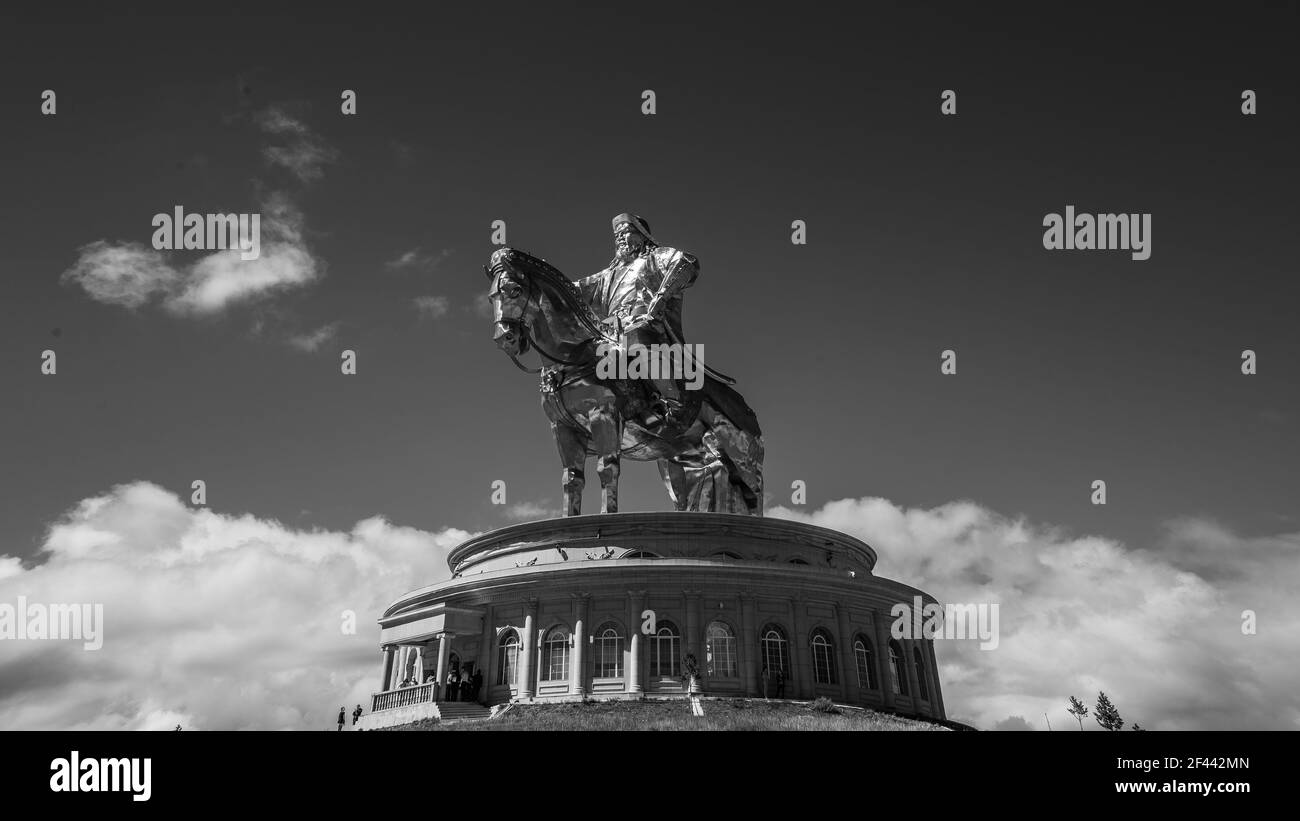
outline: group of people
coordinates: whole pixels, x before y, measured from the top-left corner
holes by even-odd
[[[338,715],[338,730],[342,731],[345,724],[346,717],[345,708],[341,706]],[[352,714],[352,724],[355,725],[364,712],[360,704],[357,704]],[[181,730],[179,724],[176,729]]]
[[[443,701],[463,701],[478,702],[483,683],[483,676],[480,670],[474,669],[472,675],[470,672],[472,665],[466,664],[462,670],[454,669],[449,672],[443,693]],[[425,683],[434,685],[435,690],[439,687],[435,675],[431,674],[426,677]]]

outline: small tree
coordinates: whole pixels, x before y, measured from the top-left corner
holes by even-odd
[[[1122,730],[1124,722],[1118,711],[1103,692],[1099,692],[1094,714],[1096,720],[1104,729],[1114,731]]]
[[[1070,706],[1067,711],[1076,718],[1082,732],[1082,719],[1088,715],[1089,708],[1073,696],[1069,696]]]
[[[1145,731],[1139,725],[1135,723],[1131,728],[1131,730],[1136,731]]]

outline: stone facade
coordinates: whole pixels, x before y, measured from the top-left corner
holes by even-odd
[[[872,574],[877,556],[867,544],[835,531],[791,521],[716,513],[658,512],[579,516],[514,525],[468,540],[449,555],[452,579],[409,592],[389,607],[380,620],[383,673],[373,709],[408,709],[413,698],[441,700],[452,667],[478,669],[484,677],[478,700],[486,705],[588,698],[637,698],[686,694],[692,685],[683,676],[686,657],[693,656],[700,672],[695,688],[704,695],[763,696],[778,696],[775,670],[783,671],[783,698],[827,697],[837,702],[941,719],[945,716],[932,641],[890,638],[891,608],[897,603],[935,602],[920,590]],[[409,694],[402,681],[427,682],[432,676],[440,686]]]

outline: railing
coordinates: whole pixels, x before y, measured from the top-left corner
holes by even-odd
[[[373,694],[372,699],[372,712],[376,712],[419,704],[433,701],[435,684],[431,683],[419,685]]]

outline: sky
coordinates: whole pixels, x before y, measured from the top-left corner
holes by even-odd
[[[702,274],[686,295],[684,329],[716,368],[732,375],[764,428],[769,514],[822,523],[864,538],[882,554],[877,571],[951,601],[1002,601],[1003,645],[994,653],[951,642],[938,648],[949,715],[985,727],[1045,729],[1041,714],[1103,690],[1150,728],[1300,727],[1295,670],[1297,609],[1286,597],[1297,572],[1300,343],[1294,324],[1297,112],[1294,8],[1158,16],[1115,5],[1067,21],[881,6],[851,26],[828,9],[678,8],[411,10],[380,4],[363,19],[254,12],[246,16],[24,12],[0,49],[0,235],[6,248],[0,297],[0,599],[94,596],[121,626],[96,654],[56,645],[0,644],[0,726],[304,727],[330,723],[340,700],[361,701],[378,673],[376,616],[397,595],[446,575],[444,552],[469,534],[557,511],[561,470],[535,388],[492,344],[483,273],[494,220],[506,221],[508,244],[544,257],[574,279],[600,270],[613,252],[609,218],[627,210],[647,217],[658,240],[698,255]],[[151,218],[180,204],[189,212],[260,212],[263,256],[242,268],[221,253],[153,250]],[[1043,216],[1076,210],[1152,214],[1152,256],[1043,249]],[[625,464],[619,501],[626,511],[670,508],[652,465]],[[339,634],[340,611],[358,613],[357,634]],[[957,115],[940,114],[942,90],[957,92]],[[1258,613],[1258,634],[1241,635],[1244,609]],[[1257,92],[1258,115],[1240,113],[1245,88]],[[956,351],[957,374],[940,373],[941,351]],[[807,222],[807,245],[790,243],[794,219]],[[341,374],[341,351],[356,351],[357,374]],[[340,111],[342,89],[357,92],[356,115]],[[41,115],[42,90],[56,91],[57,113]],[[1242,350],[1256,351],[1258,373],[1241,373]],[[206,507],[190,504],[193,481],[206,483]],[[493,481],[506,481],[507,505],[491,504]],[[56,352],[57,374],[41,373],[42,351]],[[1106,481],[1106,505],[1092,504],[1094,480]],[[793,481],[807,484],[806,505],[791,502]],[[656,113],[642,114],[643,90],[656,92]]]

